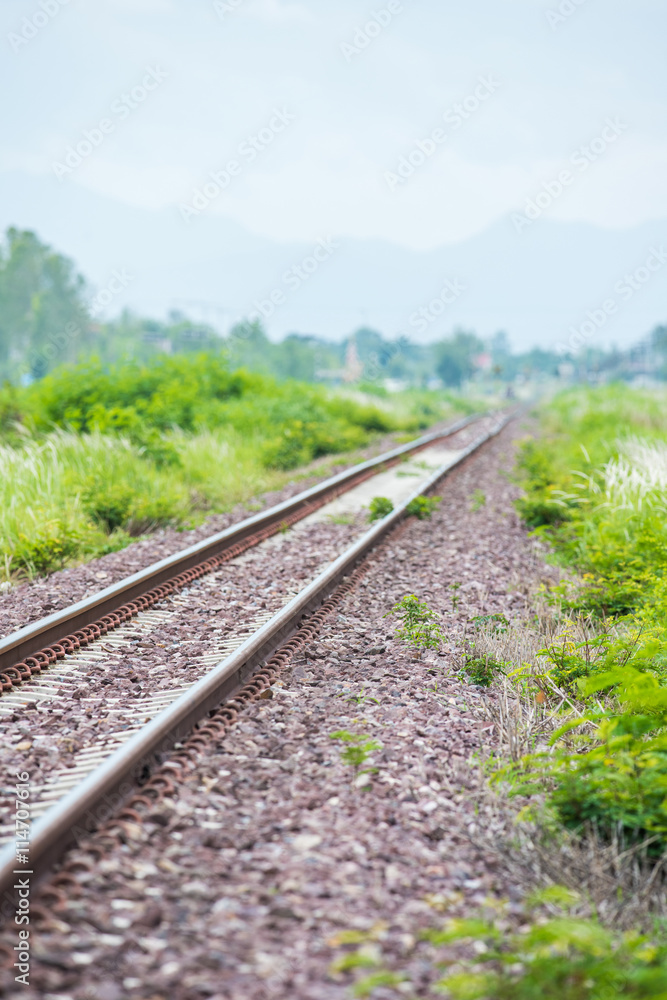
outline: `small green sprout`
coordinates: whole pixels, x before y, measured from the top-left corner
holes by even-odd
[[[330,738],[341,741],[347,745],[340,753],[341,760],[344,764],[354,767],[355,775],[377,773],[377,768],[371,767],[360,770],[361,766],[367,761],[373,752],[382,749],[383,744],[365,734],[357,734],[342,730],[330,734]]]
[[[336,697],[346,697],[346,701],[359,705],[363,705],[366,701],[370,701],[380,705],[379,700],[375,697],[365,694],[363,687],[361,691],[357,696],[350,691],[344,691]]]
[[[487,499],[485,493],[480,489],[476,489],[472,495],[471,502],[471,511],[476,512],[486,505]]]
[[[461,582],[454,582],[450,588],[452,592],[452,605],[454,610],[457,611],[460,599],[458,593],[462,586]]]

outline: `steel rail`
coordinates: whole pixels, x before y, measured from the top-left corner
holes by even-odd
[[[135,788],[139,777],[162,755],[171,751],[176,743],[238,686],[287,639],[298,630],[304,616],[317,609],[379,541],[403,519],[410,502],[433,487],[468,457],[500,432],[516,414],[511,412],[463,450],[453,463],[441,466],[392,512],[371,528],[233,653],[222,661],[99,766],[37,821],[31,831],[29,853],[31,873],[39,878],[71,843],[89,834],[95,827],[108,820]],[[16,846],[12,842],[0,850],[0,892],[8,893],[21,871],[16,861]]]
[[[234,525],[147,567],[89,597],[28,625],[0,640],[0,672],[69,634],[80,630],[96,619],[113,612],[120,606],[133,601],[176,576],[207,561],[256,533],[280,523],[303,509],[306,516],[308,505],[320,500],[328,494],[383,465],[400,459],[403,455],[418,451],[439,439],[448,437],[472,423],[490,414],[475,414],[362,463],[358,464],[271,508]]]

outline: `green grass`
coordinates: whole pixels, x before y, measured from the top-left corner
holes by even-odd
[[[556,399],[543,415],[543,438],[525,443],[519,464],[524,495],[518,506],[527,524],[551,543],[556,560],[577,572],[580,584],[555,587],[552,596],[567,613],[560,633],[541,652],[547,676],[565,694],[565,709],[575,716],[553,737],[551,750],[529,756],[500,772],[517,794],[547,796],[547,804],[565,826],[582,831],[590,824],[608,839],[619,833],[626,842],[652,841],[651,852],[661,854],[667,846],[667,412],[665,396],[633,392],[627,388],[613,387],[569,394]],[[577,642],[573,638],[574,620],[588,614],[589,636]],[[529,684],[540,679],[529,671],[517,675]]]
[[[59,369],[27,388],[7,386],[0,390],[0,579],[47,573],[71,562],[117,550],[136,537],[166,525],[186,527],[200,522],[208,512],[224,511],[263,492],[281,487],[323,456],[345,455],[349,461],[378,435],[404,430],[416,434],[434,420],[446,419],[472,408],[469,402],[457,404],[445,394],[413,393],[381,400],[355,392],[335,393],[313,385],[285,382],[243,371],[229,372],[223,355],[161,357],[147,364],[127,363],[108,369],[95,362]]]

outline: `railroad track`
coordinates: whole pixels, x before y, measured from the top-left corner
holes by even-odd
[[[68,767],[57,770],[37,789],[31,789],[32,821],[28,862],[17,864],[14,826],[0,830],[0,885],[6,902],[19,872],[26,871],[34,878],[44,874],[69,844],[80,840],[114,816],[138,818],[133,810],[118,811],[134,792],[134,805],[148,802],[157,789],[161,794],[169,782],[164,773],[150,779],[156,764],[174,757],[170,772],[177,775],[183,739],[203,720],[186,745],[186,755],[220,732],[220,727],[232,723],[243,704],[267,690],[281,666],[313,633],[323,609],[381,538],[400,522],[411,499],[432,489],[439,480],[500,431],[514,414],[467,418],[353,468],[269,510],[213,536],[51,616],[34,623],[0,641],[0,678],[3,684],[0,714],[16,716],[28,705],[45,707],[79,693],[79,682],[88,675],[95,658],[114,656],[160,629],[170,616],[165,602],[216,579],[217,572],[264,541],[298,522],[307,522],[317,510],[344,495],[353,497],[367,479],[379,487],[386,469],[421,452],[436,460],[436,466],[403,474],[420,479],[419,485],[406,483],[392,513],[359,536],[295,594],[282,593],[283,605],[276,610],[262,609],[245,622],[243,632],[225,636],[197,660],[199,678],[126,702],[111,698],[104,703],[108,719],[118,719],[118,727],[80,749]],[[466,447],[439,455],[437,446],[475,422],[485,429]],[[233,699],[219,707],[233,693]]]

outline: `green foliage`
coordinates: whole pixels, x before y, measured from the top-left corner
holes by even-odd
[[[561,586],[553,595],[566,607],[588,616],[577,640],[572,622],[540,652],[543,676],[533,668],[531,678],[545,693],[559,689],[580,715],[557,732],[550,751],[534,754],[499,772],[498,780],[508,780],[515,794],[546,796],[547,805],[568,828],[583,830],[590,824],[608,838],[615,834],[630,843],[649,841],[651,852],[660,853],[667,844],[667,528],[664,515],[667,487],[664,436],[667,420],[659,399],[614,387],[561,397],[552,403],[543,420],[546,435],[538,442],[529,442],[522,451],[521,466],[525,496],[519,507],[527,521],[548,537],[558,558],[581,573],[583,587]]]
[[[475,334],[459,330],[452,338],[439,342],[435,346],[436,371],[446,386],[458,387],[473,374],[475,367],[473,358],[483,350],[484,344]]]
[[[414,595],[405,595],[384,617],[391,615],[398,617],[399,623],[396,628],[397,637],[421,652],[425,649],[440,649],[443,638],[439,614],[428,607],[426,603],[421,601]]]
[[[519,928],[508,904],[489,900],[483,909],[466,918],[449,918],[442,927],[426,931],[421,936],[431,949],[431,974],[439,977],[434,990],[451,1000],[638,1000],[663,1000],[667,995],[667,942],[662,931],[650,936],[632,932],[622,933],[604,928],[596,919],[580,916],[582,900],[577,894],[562,886],[551,886],[528,899]],[[394,952],[383,956],[378,946],[363,944],[354,952],[349,952],[333,964],[333,972],[352,972],[374,965],[372,974],[362,974],[351,987],[354,996],[372,996],[376,986],[389,987],[388,996],[417,996],[416,984],[408,991],[404,985],[411,977],[402,967],[405,960]],[[422,957],[418,966],[425,971],[426,958]]]
[[[363,764],[369,760],[373,752],[382,749],[382,744],[365,734],[357,734],[342,730],[330,734],[330,738],[347,744],[340,753],[341,761],[346,765],[354,768],[356,777],[363,774],[377,773],[377,768],[367,768],[360,770]]]
[[[486,505],[486,494],[480,489],[476,489],[473,494],[471,500],[471,511],[474,512],[478,511]]]
[[[509,622],[505,615],[501,613],[487,614],[489,615],[476,616],[471,619],[474,626],[479,629],[485,628],[493,635],[501,635],[507,633],[509,626]]]
[[[58,520],[52,520],[41,525],[39,531],[29,537],[22,533],[19,533],[17,542],[11,554],[11,565],[13,570],[25,570],[29,575],[46,574],[63,567],[65,563],[75,555],[79,547],[79,536],[70,526]]]
[[[115,483],[96,480],[92,480],[84,489],[82,498],[84,511],[91,519],[95,523],[101,526],[109,534],[127,523],[134,498],[134,490],[125,483]]]
[[[378,520],[382,519],[390,514],[395,509],[392,501],[387,498],[378,496],[373,498],[369,505],[369,511],[368,520],[372,522]]]
[[[667,523],[664,516],[667,493],[665,473],[665,436],[667,432],[667,411],[659,395],[634,392],[619,385],[600,389],[565,393],[552,402],[543,414],[541,439],[524,442],[519,461],[520,480],[524,494],[516,505],[526,524],[547,537],[560,561],[577,569],[585,585],[573,599],[562,594],[569,606],[590,609],[600,616],[628,614],[650,604],[656,583],[667,575]]]
[[[164,356],[153,359],[149,365],[130,361],[106,369],[99,360],[57,370],[24,392],[23,401],[27,416],[37,430],[45,431],[54,426],[69,427],[80,432],[122,433],[138,446],[142,454],[160,467],[179,465],[178,451],[163,435],[176,428],[187,433],[229,425],[259,443],[262,463],[268,468],[286,470],[302,465],[317,457],[362,447],[369,441],[369,434],[393,430],[399,425],[387,411],[356,401],[339,399],[321,389],[297,383],[279,383],[268,377],[241,371],[232,372],[223,353]]]
[[[498,675],[506,672],[507,665],[490,656],[477,657],[467,653],[464,657],[461,669],[471,683],[481,687],[489,687]]]
[[[66,561],[107,552],[134,536],[166,524],[193,526],[205,511],[224,510],[263,491],[284,485],[286,472],[313,459],[365,446],[374,434],[419,425],[413,411],[419,394],[392,397],[391,406],[368,401],[361,394],[338,396],[317,386],[278,382],[266,376],[231,370],[223,353],[157,356],[150,362],[129,361],[110,366],[95,360],[58,369],[26,388],[7,385],[0,389],[0,560],[25,573],[46,572]],[[74,534],[66,541],[51,538],[45,524],[71,524]],[[437,417],[452,411],[450,401],[439,398]]]
[[[407,515],[416,516],[419,520],[429,519],[441,500],[440,496],[428,497],[421,495],[411,501],[406,508]]]
[[[517,933],[487,917],[465,920],[451,920],[443,931],[430,932],[428,937],[436,945],[447,946],[448,950],[457,945],[474,945],[477,958],[447,972],[437,986],[452,1000],[597,1000],[621,998],[660,998],[667,995],[667,945],[635,933],[615,934],[591,919],[581,919],[565,914],[535,921]]]
[[[15,376],[24,375],[39,378],[61,361],[74,359],[80,350],[91,343],[90,326],[84,302],[85,282],[75,272],[73,263],[41,242],[34,232],[9,228],[6,233],[4,245],[0,245],[0,369]]]

